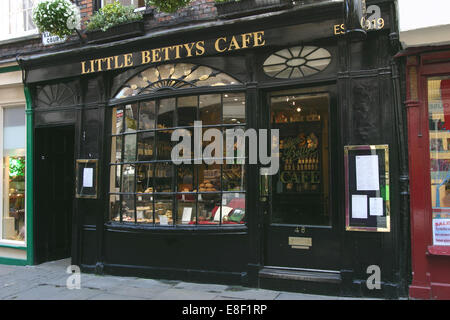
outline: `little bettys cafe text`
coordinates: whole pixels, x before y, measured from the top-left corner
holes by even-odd
[[[183,58],[198,57],[207,54],[209,49],[214,53],[224,53],[239,50],[265,46],[264,31],[258,31],[237,35],[220,37],[213,40],[203,40],[152,49],[95,59],[84,61],[81,62],[81,74],[86,74],[114,70],[136,66],[171,61]]]

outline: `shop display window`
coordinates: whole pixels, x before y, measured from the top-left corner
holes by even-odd
[[[2,170],[3,185],[2,208],[3,208],[2,223],[2,240],[25,241],[25,171],[26,160],[25,153],[25,136],[26,132],[25,123],[25,109],[22,107],[15,107],[2,109],[3,113],[3,147],[2,151],[3,163],[3,172]]]
[[[212,154],[215,159],[223,161],[214,164],[194,163],[194,121],[202,121],[203,130],[214,129],[220,132],[235,128],[246,129],[246,102],[244,93],[211,94],[183,96],[171,98],[143,100],[136,103],[120,105],[112,109],[111,164],[110,189],[110,219],[115,222],[146,224],[159,226],[198,225],[228,226],[246,224],[245,213],[245,168],[242,160],[236,161],[237,153],[225,156],[236,160],[234,164],[227,164],[224,155]],[[144,71],[130,80],[118,94],[118,99],[135,95],[149,93],[151,88],[169,85],[180,89],[175,78],[193,86],[209,81],[208,85],[228,85],[237,81],[208,67],[202,67],[186,64],[153,67]],[[171,141],[172,132],[178,129],[185,130],[186,135],[191,137],[191,154],[182,156],[192,162],[176,165],[172,162],[172,149],[177,142]],[[212,141],[203,141],[204,148]],[[174,80],[164,82],[166,78]]]
[[[433,239],[434,245],[450,246],[450,147],[450,81],[450,76],[440,77],[429,78],[427,82],[428,86],[428,101],[430,150],[430,164],[431,194],[433,218]]]

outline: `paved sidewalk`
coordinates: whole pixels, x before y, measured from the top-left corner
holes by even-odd
[[[87,274],[81,274],[81,289],[69,290],[66,285],[67,277],[66,270],[71,261],[67,259],[34,266],[25,267],[0,265],[0,299],[37,300],[140,300],[144,299],[161,300],[331,300],[341,300],[346,298],[324,296],[284,292],[223,285],[190,283],[178,281],[156,280],[128,277],[102,276]]]

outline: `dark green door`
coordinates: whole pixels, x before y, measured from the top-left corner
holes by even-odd
[[[336,109],[330,92],[317,90],[309,93],[302,89],[269,94],[270,118],[270,128],[279,130],[280,160],[280,168],[278,173],[272,177],[272,190],[265,218],[265,257],[264,264],[267,266],[308,269],[337,270],[340,247],[336,220],[332,194],[336,194],[336,186],[331,183],[335,180],[336,162],[332,139],[336,134],[334,127]]]

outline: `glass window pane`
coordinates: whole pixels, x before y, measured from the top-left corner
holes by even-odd
[[[125,132],[133,132],[137,131],[138,117],[138,104],[133,104],[129,105],[125,105],[125,120],[124,124]]]
[[[203,125],[216,125],[221,123],[221,95],[201,95],[199,104],[200,112],[200,119]]]
[[[25,108],[5,108],[3,112],[3,175],[3,239],[21,241],[25,240],[25,136],[26,132],[25,123]]]
[[[136,192],[139,193],[153,193],[154,191],[154,184],[153,180],[154,172],[154,164],[140,164],[138,165],[137,166],[138,170],[137,175],[137,181]]]
[[[125,139],[124,146],[124,156],[123,161],[126,162],[132,162],[136,161],[136,134],[129,134],[124,136],[124,141]]]
[[[113,108],[112,115],[112,134],[119,134],[123,132],[123,128],[124,114],[123,109],[119,108]]]
[[[155,128],[156,118],[156,108],[155,101],[147,101],[149,102],[144,102],[140,104],[139,126],[140,131],[141,130],[150,130]]]
[[[246,221],[245,212],[246,214],[246,199],[245,194],[241,193],[225,193],[222,197],[222,225],[229,226],[239,224],[244,224]]]
[[[212,225],[220,223],[221,211],[221,193],[204,193],[198,195],[198,225]]]
[[[111,163],[118,163],[122,162],[122,146],[123,136],[114,136],[112,137],[111,152]]]
[[[330,225],[330,221],[328,201],[329,197],[329,136],[328,132],[329,122],[329,98],[327,94],[318,94],[316,95],[304,95],[280,96],[271,98],[271,106],[272,128],[280,130],[280,170],[272,179],[272,223],[311,225]]]
[[[223,167],[222,177],[223,185],[223,191],[245,191],[245,169],[244,165],[238,165],[240,164],[233,165],[229,165],[225,164]]]
[[[158,224],[162,226],[167,225],[173,225],[173,196],[171,195],[159,195],[155,196],[155,220],[156,224]]]
[[[173,176],[173,166],[169,163],[157,163],[155,169],[155,178],[154,182],[155,186],[154,187],[155,191],[160,193],[163,192],[172,192]]]
[[[113,193],[118,193],[120,192],[121,174],[121,165],[112,165],[110,168],[110,192]]]
[[[199,165],[199,171],[198,175],[199,183],[199,192],[216,192],[221,190],[221,181],[220,177],[221,173],[221,166],[217,164],[212,165],[208,165],[202,164],[204,165]]]
[[[223,123],[228,124],[240,124],[246,122],[245,117],[246,119],[245,110],[246,105],[245,98],[245,93],[239,93],[237,94],[224,94],[223,101]]]
[[[194,125],[194,121],[197,120],[197,114],[198,96],[192,96],[188,97],[183,97],[178,99],[178,126],[192,126]]]
[[[122,183],[121,192],[124,193],[134,193],[135,191],[135,166],[133,165],[123,165],[122,168]]]
[[[177,224],[196,224],[196,199],[197,195],[193,194],[178,194],[177,197]]]
[[[137,201],[136,206],[136,211],[137,223],[148,224],[152,224],[154,220],[153,219],[153,195],[137,195],[136,197]]]
[[[172,132],[173,131],[161,131],[157,132],[157,160],[171,160],[172,144],[171,138]]]
[[[450,76],[444,77],[428,78],[428,98],[430,150],[431,170],[430,174],[431,182],[431,194],[433,218],[433,224],[435,227],[433,240],[435,245],[450,245],[447,241],[446,243],[445,228],[437,226],[439,222],[445,223],[450,217],[450,119]]]
[[[138,133],[138,161],[150,161],[154,159],[154,143],[155,132],[141,132],[143,133]]]
[[[110,195],[109,207],[110,209],[110,218],[111,220],[116,222],[120,222],[120,195]]]
[[[196,192],[197,190],[197,177],[195,167],[192,165],[177,165],[179,166],[175,166],[177,173],[177,191],[180,192]]]
[[[122,203],[121,209],[122,217],[122,221],[125,222],[130,222],[134,223],[135,221],[135,195],[121,195]]]
[[[174,115],[176,99],[174,98],[170,98],[172,99],[168,99],[160,100],[160,103],[158,113],[158,128],[169,128],[174,127]]]

